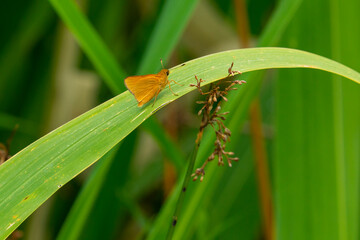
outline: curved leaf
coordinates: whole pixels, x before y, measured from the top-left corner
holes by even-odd
[[[245,72],[263,69],[276,68],[314,68],[338,74],[360,83],[360,74],[353,70],[341,64],[326,58],[306,52],[292,49],[278,48],[248,48],[250,49],[233,50],[210,55],[190,61],[170,69],[170,77],[184,86],[173,85],[173,91],[179,94],[175,97],[167,88],[161,92],[154,106],[150,103],[141,108],[137,107],[137,103],[131,94],[127,91],[113,98],[53,131],[25,148],[0,167],[0,238],[5,238],[22,222],[47,199],[62,186],[96,161],[156,111],[183,95],[195,89],[188,85],[195,82],[194,75],[206,80],[204,85],[226,77],[231,63],[234,62],[234,70]]]

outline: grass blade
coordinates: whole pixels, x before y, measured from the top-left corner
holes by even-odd
[[[59,15],[75,36],[83,50],[92,62],[99,73],[104,78],[105,82],[113,93],[116,94],[126,90],[123,81],[127,75],[118,65],[115,59],[94,29],[85,17],[80,11],[74,2],[70,0],[58,1],[60,0],[49,0]],[[171,140],[165,133],[165,131],[154,132],[154,129],[162,128],[159,123],[149,118],[149,123],[145,126],[152,134],[160,144],[164,143],[163,139],[169,140],[165,145],[161,145],[161,148],[177,168],[179,167],[183,161],[181,157],[183,154],[177,149],[175,144]],[[173,48],[174,43],[171,45],[160,42],[155,42],[151,45],[151,49],[158,49],[160,55],[164,47],[167,49]],[[153,59],[149,59],[141,65],[147,67],[152,66],[154,67],[148,72],[153,72],[160,66],[158,62],[154,62]],[[154,34],[163,34],[169,31],[169,25],[161,24],[157,26],[158,31]],[[181,29],[175,28],[173,25],[172,29],[175,33],[169,33],[175,42],[176,39],[174,34],[181,32]],[[189,15],[191,12],[190,5],[186,3],[184,10],[185,16]],[[180,171],[181,167],[176,169]],[[181,19],[176,19],[180,22]]]
[[[105,176],[108,172],[115,155],[116,151],[118,150],[118,146],[115,147],[105,155],[104,155],[102,159],[92,172],[90,177],[70,211],[69,215],[58,236],[57,239],[79,239],[82,230],[85,223],[86,223],[87,217],[97,198],[103,182],[105,180]]]
[[[58,189],[96,161],[106,153],[144,121],[162,107],[194,89],[188,85],[194,83],[194,73],[206,80],[206,84],[219,80],[227,76],[230,64],[234,61],[234,69],[244,72],[270,68],[315,68],[335,73],[350,79],[360,84],[360,74],[344,65],[317,55],[298,50],[281,48],[255,48],[249,49],[234,50],[217,53],[193,60],[171,69],[169,77],[184,85],[182,86],[174,86],[173,91],[180,95],[175,97],[170,91],[165,90],[160,93],[154,107],[149,104],[139,109],[132,95],[127,91],[89,111],[41,138],[24,149],[0,166],[0,207],[1,211],[0,218],[0,238],[5,238],[36,209]]]

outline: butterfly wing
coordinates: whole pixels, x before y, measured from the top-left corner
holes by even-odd
[[[129,91],[133,94],[135,98],[138,102],[138,106],[140,107],[144,104],[150,101],[153,97],[158,95],[161,90],[161,86],[159,76],[158,76],[154,74],[148,74],[150,75],[135,76],[131,76],[126,78],[124,82]]]

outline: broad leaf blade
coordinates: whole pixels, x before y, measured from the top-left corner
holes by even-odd
[[[254,48],[250,49],[233,50],[210,55],[196,59],[170,69],[170,77],[184,86],[173,85],[173,90],[180,95],[175,97],[168,89],[161,92],[154,106],[148,104],[141,108],[137,108],[137,103],[131,94],[127,91],[100,105],[48,134],[24,149],[0,167],[0,238],[5,238],[23,221],[47,199],[62,186],[96,161],[112,148],[145,120],[159,109],[183,95],[193,90],[188,84],[195,83],[194,74],[206,80],[205,84],[227,77],[230,64],[234,61],[234,69],[244,72],[272,68],[289,68],[306,67],[324,70],[338,74],[360,83],[360,74],[345,66],[336,62],[317,55],[297,50],[281,48]]]

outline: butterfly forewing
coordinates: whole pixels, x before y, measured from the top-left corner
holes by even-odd
[[[125,79],[125,84],[126,86],[129,90],[135,97],[138,102],[138,106],[140,107],[144,104],[150,101],[153,97],[158,95],[161,90],[161,86],[160,79],[157,75],[153,74],[137,76],[132,76]]]

